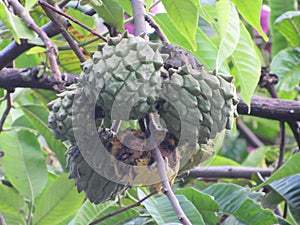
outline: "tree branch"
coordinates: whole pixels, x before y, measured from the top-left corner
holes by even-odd
[[[133,9],[134,18],[135,34],[137,36],[138,36],[144,33],[146,34],[147,33],[146,29],[145,18],[145,14],[146,16],[145,10],[144,1],[140,0],[131,0],[132,5]]]
[[[160,28],[155,22],[152,18],[152,17],[146,14],[145,15],[145,19],[151,27],[155,29],[157,33],[158,36],[162,42],[166,42],[167,43],[169,42],[167,38]]]
[[[208,167],[199,167],[189,170],[186,172],[180,175],[179,178],[188,178],[186,177],[193,178],[235,178],[252,179],[252,175],[256,173],[260,173],[263,177],[267,177],[270,176],[273,170],[269,168],[257,168],[253,167],[233,166],[212,166]]]
[[[7,90],[5,97],[6,101],[6,109],[5,107],[4,111],[0,120],[0,133],[3,129],[3,126],[7,117],[9,113],[11,108],[12,108],[12,103],[11,94],[10,90]]]
[[[39,75],[39,68],[37,67],[32,67],[34,68],[23,69],[19,69],[5,68],[1,70],[0,71],[0,88],[2,88],[10,90],[14,90],[14,89],[19,87],[28,88],[32,88],[50,90],[54,90],[54,85],[58,83],[58,82],[53,79],[53,77],[46,74]],[[65,81],[65,86],[68,86],[76,82],[77,79],[79,79],[78,75],[63,73],[61,75],[61,80]]]
[[[61,81],[61,77],[59,68],[56,60],[56,56],[58,53],[57,47],[54,45],[46,33],[41,29],[40,29],[32,18],[29,13],[24,13],[25,10],[23,6],[16,0],[8,0],[9,4],[13,7],[16,12],[26,23],[28,27],[36,32],[43,41],[45,45],[47,51],[46,52],[47,56],[49,59],[50,65],[52,70],[52,74],[55,80],[59,82]],[[59,88],[60,85],[55,84],[55,87]]]
[[[60,15],[64,16],[65,17],[71,21],[77,24],[87,30],[94,35],[98,37],[104,41],[106,42],[107,41],[106,38],[96,32],[84,24],[72,17],[68,15],[57,9],[53,6],[44,1],[39,0],[39,3],[40,5],[48,8]]]
[[[28,41],[24,39],[21,39],[21,44],[16,43],[16,41],[13,41],[7,46],[2,50],[0,52],[0,70],[2,69],[11,62],[23,53],[33,47],[37,45],[29,43],[28,42]],[[60,30],[55,26],[54,26],[53,22],[50,22],[40,28],[48,35],[49,38],[54,36],[60,33]],[[84,14],[89,15],[94,15],[96,12],[92,9],[85,11]],[[59,7],[63,7],[66,1],[63,1],[63,2],[59,4]]]
[[[298,101],[294,101],[278,99],[260,97],[256,96],[253,96],[251,100],[251,111],[252,112],[248,113],[248,107],[241,99],[237,107],[238,113],[242,115],[249,115],[263,118],[276,120],[287,121],[300,121],[300,102]]]
[[[69,45],[77,56],[80,61],[80,62],[84,62],[86,59],[84,55],[80,50],[77,43],[76,42],[69,33],[68,33],[66,28],[68,23],[67,21],[63,21],[62,18],[58,18],[56,14],[49,8],[42,4],[40,3],[43,1],[39,1],[39,3],[48,16],[51,20],[59,29],[62,34],[68,43]],[[42,3],[46,4],[49,5],[49,4],[45,2]],[[61,10],[54,8],[59,11]],[[53,6],[50,5],[52,8]]]

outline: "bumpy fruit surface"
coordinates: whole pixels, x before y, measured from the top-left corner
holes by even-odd
[[[77,187],[78,192],[84,191],[88,199],[93,203],[98,204],[107,200],[114,199],[118,195],[124,193],[128,187],[124,185],[113,182],[102,176],[95,171],[85,160],[81,154],[79,148],[76,146],[71,146],[67,152],[67,164],[70,171],[69,178],[73,178]]]
[[[160,77],[161,73],[160,70],[164,62],[164,57],[159,51],[159,45],[148,41],[140,37],[136,37],[125,33],[120,37],[116,37],[110,38],[106,44],[99,45],[99,51],[94,53],[92,59],[86,61],[83,65],[83,72],[81,75],[81,82],[83,85],[83,90],[86,96],[103,108],[109,117],[112,117],[111,112],[115,113],[113,119],[140,119],[148,113],[155,111],[157,90],[159,90],[161,81]],[[129,117],[124,115],[124,109],[128,109],[130,113]],[[112,107],[114,103],[116,108]]]

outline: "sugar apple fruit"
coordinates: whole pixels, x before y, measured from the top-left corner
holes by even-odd
[[[161,73],[160,71],[166,57],[159,52],[159,44],[148,41],[141,37],[132,36],[125,32],[122,36],[118,37],[109,38],[107,43],[99,45],[99,50],[94,53],[91,59],[83,63],[83,72],[81,75],[81,82],[83,86],[83,91],[89,99],[99,105],[106,112],[107,116],[111,118],[113,112],[114,114],[112,119],[128,119],[140,119],[150,112],[154,112],[156,107],[156,97],[161,81],[160,77]],[[114,103],[116,108],[112,108]]]

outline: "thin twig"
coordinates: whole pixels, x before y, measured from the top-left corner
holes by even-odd
[[[3,127],[6,119],[10,111],[10,110],[12,107],[11,92],[7,90],[5,98],[6,98],[6,107],[2,115],[0,122],[0,133],[3,129]]]
[[[76,19],[68,15],[57,9],[51,5],[44,1],[40,0],[38,2],[41,6],[45,6],[57,13],[65,17],[71,21],[77,24],[87,30],[94,35],[98,37],[104,41],[105,41],[106,43],[107,39],[90,28]]]
[[[2,214],[1,213],[0,211],[0,223],[3,225],[7,225],[7,224]]]
[[[110,213],[105,216],[98,219],[89,224],[90,225],[95,225],[107,219],[123,212],[130,209],[141,205],[142,202],[146,200],[158,192],[155,190],[153,191],[149,194],[143,198],[141,199],[137,202],[133,204],[121,209],[114,212]]]
[[[186,177],[193,178],[235,178],[240,179],[238,178],[248,179],[252,180],[252,175],[256,173],[260,173],[262,177],[266,177],[270,176],[273,170],[274,169],[268,168],[267,168],[245,167],[241,166],[211,166],[207,167],[197,167],[189,170],[177,177],[182,178],[188,178]]]
[[[158,25],[159,24],[156,24],[154,20],[153,21],[152,17],[146,14],[145,16],[145,20],[147,21],[150,26],[156,30],[158,36],[162,42],[166,42],[167,43],[169,42],[167,38]]]
[[[169,181],[166,171],[167,166],[164,161],[160,150],[157,146],[152,151],[157,164],[157,167],[161,182],[162,182],[162,189],[163,193],[167,196],[177,216],[179,221],[185,225],[191,225],[191,223],[185,214],[180,205],[178,200],[172,190]],[[153,118],[152,118],[151,114],[148,114],[148,116],[150,124],[154,124]],[[155,142],[155,137],[154,139],[155,134],[152,133],[150,137],[152,136],[151,141]]]
[[[41,6],[53,23],[57,26],[68,43],[80,61],[80,62],[84,62],[86,59],[84,55],[81,51],[78,45],[72,37],[67,31],[66,27],[68,22],[66,21],[63,22],[66,24],[63,24],[62,20],[55,15],[52,10],[47,7],[43,5],[41,5]],[[58,8],[57,10],[59,10]]]
[[[8,0],[9,4],[13,7],[15,11],[26,23],[28,27],[36,32],[40,37],[43,41],[46,47],[47,51],[47,56],[49,59],[50,64],[52,72],[54,79],[60,82],[61,80],[60,71],[56,60],[56,56],[58,53],[58,51],[56,47],[52,42],[45,32],[37,26],[37,25],[29,13],[24,13],[25,11],[24,7],[17,1],[19,0]],[[59,89],[61,87],[57,86],[58,90]]]
[[[111,130],[115,132],[116,133],[118,133],[119,129],[120,129],[121,123],[123,121],[119,120],[114,120],[112,123]]]
[[[285,123],[282,121],[280,121],[280,139],[279,156],[277,166],[277,170],[282,166],[284,158],[285,150]]]

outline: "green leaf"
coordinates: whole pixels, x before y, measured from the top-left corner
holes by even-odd
[[[239,19],[238,14],[233,4],[230,2],[226,0],[221,0],[216,3],[216,9],[217,17],[219,28],[218,30],[221,38],[220,42],[219,49],[216,61],[216,68],[217,72],[219,71],[220,67],[225,60],[232,54],[237,46],[240,34],[240,30]]]
[[[242,164],[242,166],[255,167],[266,168],[265,157],[266,152],[270,150],[272,148],[268,147],[261,147],[256,149],[249,154]]]
[[[82,13],[78,10],[76,10],[72,8],[68,8],[67,10],[67,14],[68,14],[79,21],[83,24],[87,26],[92,29],[94,28],[95,24],[94,18],[91,16],[86,15]],[[75,30],[79,32],[79,34],[86,36],[87,35],[91,33],[85,29],[81,26],[80,26],[75,23],[71,21],[70,22],[72,26],[73,26]]]
[[[298,48],[293,48],[285,49],[281,50],[273,59],[270,66],[270,72],[277,75],[279,79],[278,88],[278,90],[288,92],[292,91],[296,87],[294,86],[299,85],[300,77],[300,47],[296,47]]]
[[[184,0],[186,1],[178,0],[162,0],[162,2],[167,12],[177,29],[187,40],[194,50],[196,50],[196,32],[198,24],[198,5],[197,1],[191,0]]]
[[[10,187],[4,186],[6,185],[1,184],[0,187],[0,194],[1,192],[0,199],[0,212],[3,213],[9,213],[9,214],[17,216],[21,218],[24,217],[23,220],[25,217],[23,213],[22,215],[22,211],[24,214],[26,209],[26,204],[23,198],[17,191]]]
[[[82,203],[84,198],[85,197],[83,193],[79,194],[77,192],[76,187],[73,180],[68,180],[68,174],[64,174],[59,176],[56,180],[49,185],[47,189],[36,204],[36,208],[33,220],[33,224],[50,225],[56,224],[66,219],[70,215],[74,213],[74,211],[78,209]]]
[[[5,152],[5,156],[3,159],[3,164],[5,169],[5,173],[9,180],[22,196],[24,196],[32,200],[41,193],[45,186],[47,182],[47,175],[46,161],[36,137],[34,134],[28,131],[24,130],[18,131],[13,130],[9,131],[3,132],[0,135],[0,149]]]
[[[250,198],[251,193],[249,189],[244,188],[234,184],[218,183],[220,184],[214,184],[205,189],[204,192],[213,196],[215,200],[220,206],[220,211],[224,213],[233,215],[238,219],[247,224],[256,225],[268,225],[276,223],[277,219],[270,210],[264,209]]]
[[[290,176],[273,182],[268,185],[276,192],[279,193],[282,198],[287,202],[290,210],[296,222],[299,224],[300,222],[299,214],[300,210],[300,174],[297,174]]]
[[[35,33],[31,30],[29,30],[24,21],[20,18],[16,16],[9,12],[3,2],[1,0],[0,5],[0,21],[2,21],[5,26],[10,30],[13,35],[14,38],[19,45],[20,43],[20,38],[29,39],[35,38],[36,37]]]
[[[48,127],[48,110],[44,107],[41,105],[24,105],[20,107],[23,111],[28,121],[30,121],[32,125],[45,139],[47,143],[51,150],[55,153],[61,164],[63,168],[65,167],[66,163],[66,157],[64,154],[66,150],[66,146],[58,140],[54,138],[51,131]]]
[[[24,12],[27,13],[28,13],[31,8],[36,4],[38,0],[26,0],[25,3],[25,8]]]
[[[153,17],[155,21],[159,26],[167,37],[170,42],[176,45],[182,46],[184,48],[190,50],[192,50],[192,46],[191,45],[188,41],[179,31],[172,21],[167,13],[159,13],[161,14],[157,14],[154,16]]]
[[[132,6],[131,1],[129,0],[113,0],[116,2],[120,5],[125,12],[131,16],[133,15]]]
[[[197,51],[195,52],[194,53],[198,60],[203,64],[205,69],[209,71],[213,71],[216,67],[216,60],[218,52],[217,48],[214,44],[205,34],[202,30],[198,28],[197,31],[196,37],[197,47]],[[226,74],[230,74],[229,68],[226,62],[227,61],[224,61],[219,69],[219,72]]]
[[[161,224],[179,222],[177,217],[167,197],[166,196],[162,196],[153,199],[149,198],[142,203],[155,221],[159,224]],[[181,207],[190,221],[193,225],[203,225],[205,224],[201,215],[193,204],[183,195],[176,195],[177,200],[178,200]],[[144,192],[139,189],[138,188],[138,194],[140,200],[146,196]]]
[[[241,165],[237,162],[231,159],[217,155],[214,155],[212,158],[202,164],[202,166],[239,166]]]
[[[258,31],[258,33],[262,36],[265,41],[268,41],[268,37],[266,35],[263,31],[260,22],[260,13],[262,4],[262,0],[250,0],[252,1],[246,0],[232,0],[233,3],[237,6],[238,10],[240,13],[249,24]]]
[[[176,191],[176,194],[181,194],[185,196],[190,202],[192,202],[197,209],[203,217],[205,223],[211,224],[215,224],[217,223],[219,219],[215,212],[219,212],[219,208],[220,208],[217,202],[211,196],[200,191],[194,188],[185,188]]]
[[[110,0],[101,0],[102,2],[102,4],[95,4],[92,0],[91,3],[92,6],[98,14],[106,23],[119,30],[119,31],[123,31],[124,29],[123,22],[124,24],[124,14],[123,10],[117,2]]]
[[[300,157],[300,153],[297,153],[287,160],[277,171],[273,173],[271,177],[261,184],[254,188],[254,190],[257,190],[270,183],[277,180],[293,175],[298,174],[300,170],[300,163],[299,165]]]
[[[11,225],[26,225],[25,219],[26,218],[22,217],[16,215],[4,212],[2,214],[5,220],[6,224]]]
[[[41,61],[41,59],[38,54],[32,54],[28,55],[27,52],[26,52],[17,57],[14,64],[15,66],[15,68],[24,68],[35,67],[39,65]]]
[[[232,216],[227,217],[221,224],[222,225],[248,225],[235,217],[231,215]]]
[[[240,27],[240,37],[236,48],[231,57],[236,73],[236,77],[239,84],[241,88],[241,94],[242,98],[249,107],[250,105],[251,98],[256,88],[260,78],[261,70],[261,62],[259,57],[256,52],[250,35],[244,25],[241,22]]]
[[[271,7],[270,16],[270,24],[272,40],[272,56],[274,56],[281,50],[287,47],[288,45],[287,41],[283,35],[279,32],[278,31],[274,25],[275,20],[284,13],[288,11],[297,11],[297,0],[271,0],[270,3],[270,9]]]
[[[300,12],[298,11],[290,11],[283,14],[278,18],[275,21],[275,27],[287,40],[292,46],[300,46]]]
[[[87,200],[81,207],[78,211],[76,216],[74,219],[73,225],[89,224],[94,221],[98,218],[100,218],[118,210],[122,208],[119,208],[121,207],[116,205],[116,201],[109,201],[96,205]],[[119,214],[109,218],[102,222],[101,224],[107,224],[111,225],[118,224],[124,224],[124,222],[128,221],[138,216],[139,216],[139,214],[136,210],[132,209],[129,209]]]

